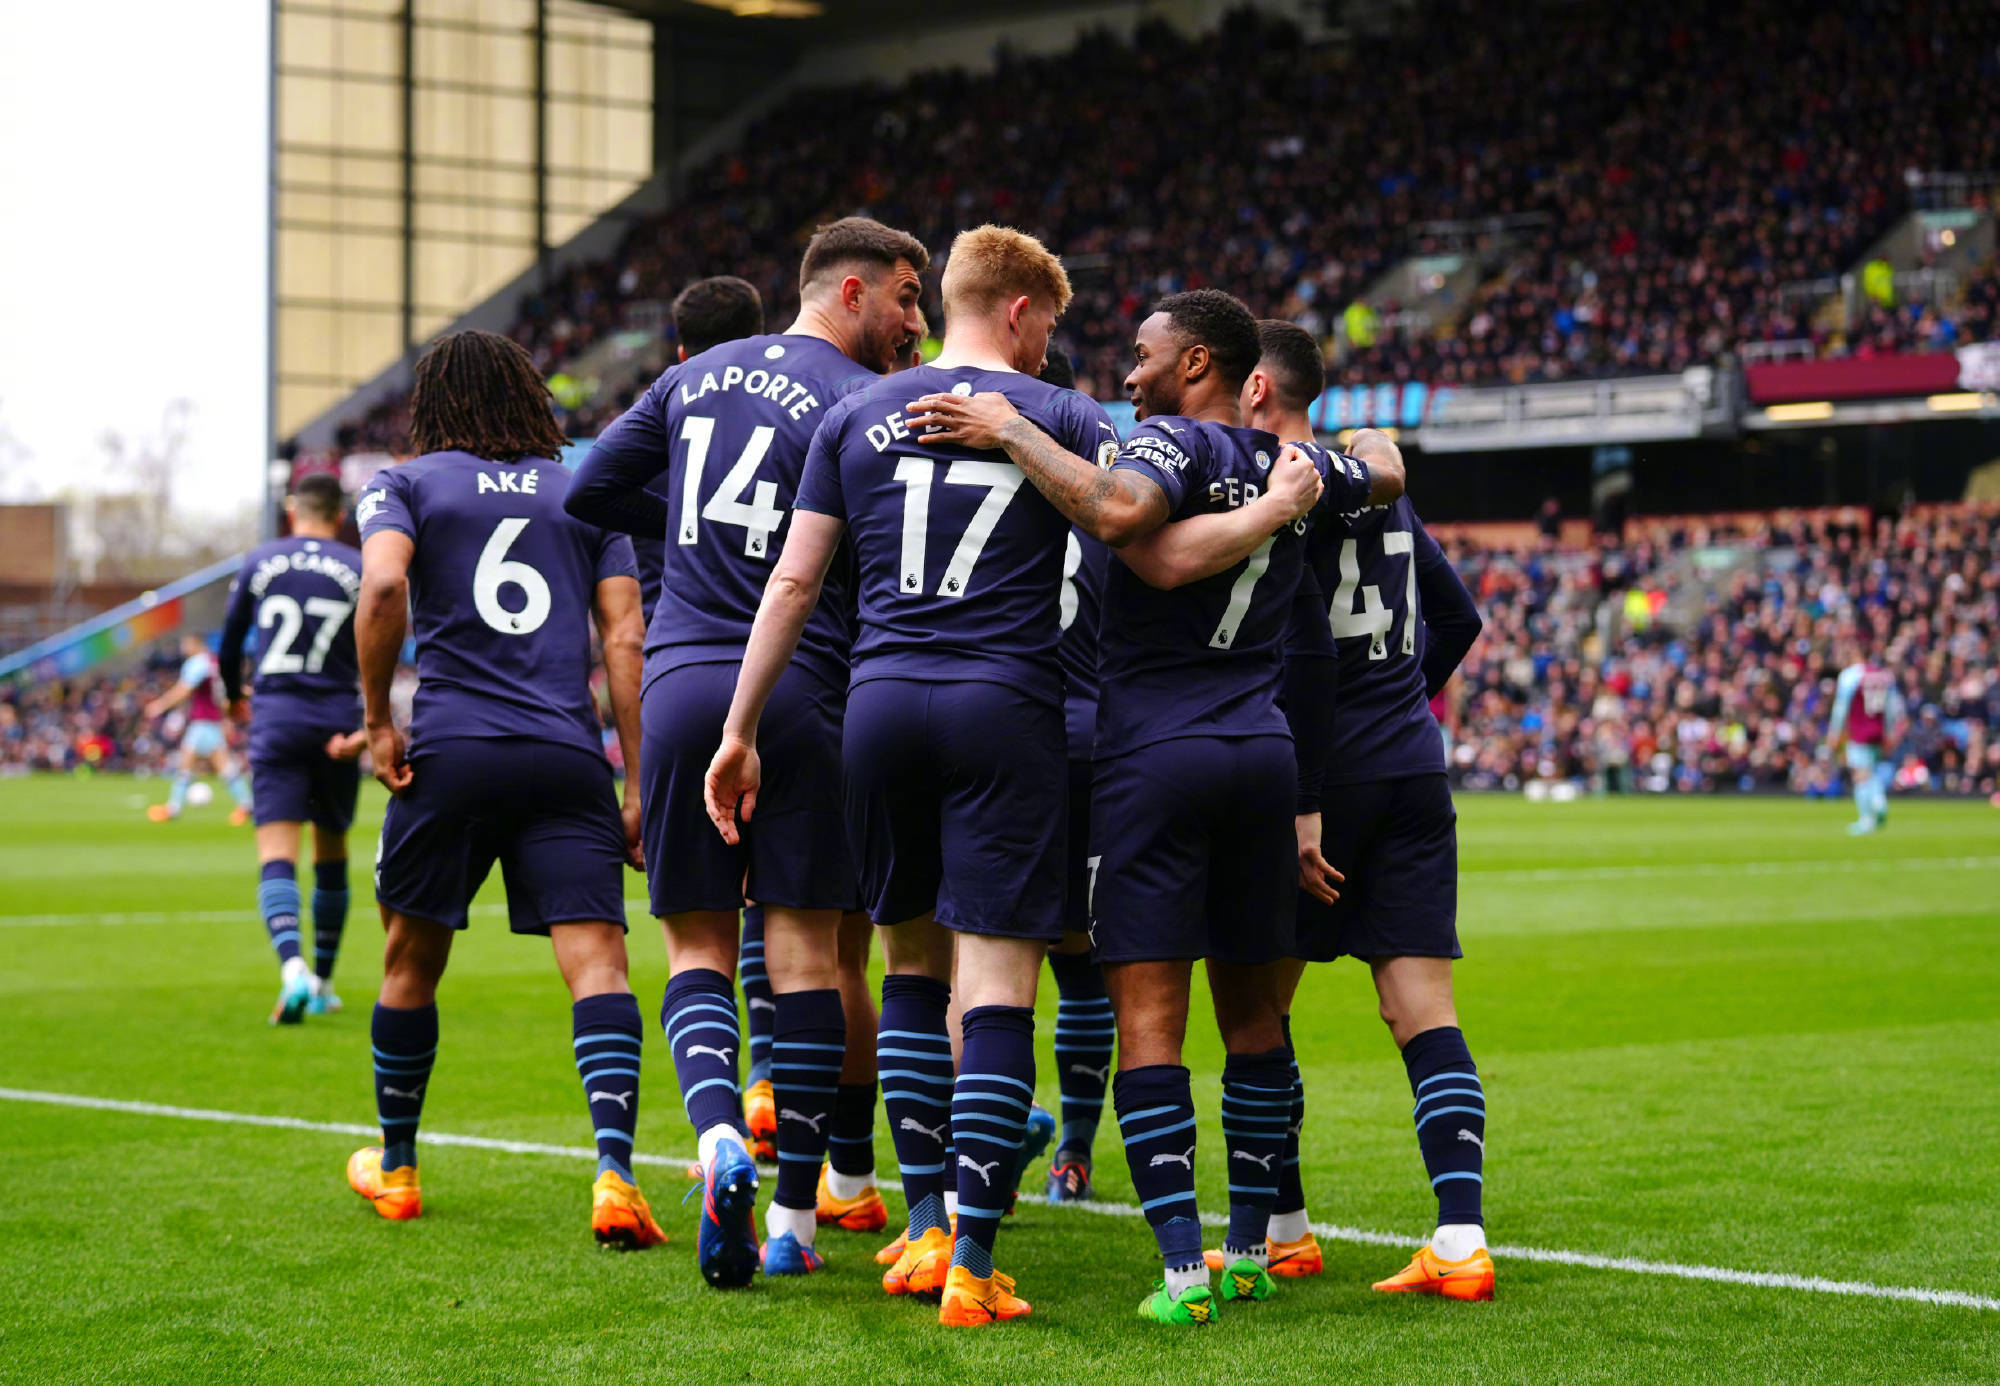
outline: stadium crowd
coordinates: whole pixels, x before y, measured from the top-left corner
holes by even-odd
[[[1117,397],[1140,309],[1166,292],[1212,284],[1329,337],[1343,307],[1406,253],[1464,250],[1500,268],[1436,334],[1383,329],[1346,359],[1346,381],[1520,382],[1683,369],[1747,341],[1813,338],[1828,351],[1931,346],[1992,331],[1992,277],[1956,312],[1890,310],[1849,336],[1831,336],[1788,285],[1838,274],[1909,207],[1908,170],[2000,168],[2000,9],[1966,0],[1827,8],[1796,0],[1654,8],[1493,7],[1449,0],[1422,6],[1392,33],[1309,47],[1290,24],[1246,10],[1198,39],[1149,23],[1128,43],[1100,31],[1060,56],[1003,55],[992,73],[929,72],[891,90],[874,83],[801,92],[750,128],[737,148],[691,174],[678,207],[634,224],[613,257],[566,269],[526,302],[514,332],[549,375],[698,275],[739,273],[760,288],[771,321],[790,320],[798,243],[815,223],[861,208],[941,247],[955,230],[989,219],[1024,226],[1063,252],[1078,292],[1058,336],[1096,397]],[[591,436],[628,404],[643,381],[609,380],[562,392],[571,436]],[[407,406],[393,400],[344,435],[346,450],[403,450]],[[1030,112],[1061,108],[1071,119],[1038,122]],[[1512,239],[1496,240],[1495,219],[1511,219]]]
[[[1825,739],[1838,670],[1867,652],[1897,675],[1912,716],[1898,763],[1897,784],[1907,790],[1992,795],[2000,772],[2000,508],[1957,506],[1875,519],[1853,511],[1763,517],[1710,524],[1694,521],[1636,522],[1626,542],[1566,553],[1550,542],[1533,549],[1489,549],[1461,539],[1446,546],[1486,615],[1486,631],[1447,692],[1446,723],[1452,729],[1454,778],[1466,788],[1512,788],[1537,780],[1580,782],[1613,791],[1698,792],[1774,790],[1826,796],[1843,792],[1838,763]]]
[[[1865,645],[1897,673],[1913,717],[1899,760],[1898,786],[1906,791],[1991,795],[2000,789],[2000,508],[1956,506],[1873,520],[1857,510],[1715,520],[1634,521],[1624,542],[1567,550],[1550,537],[1525,546],[1489,546],[1461,536],[1443,542],[1485,617],[1485,630],[1439,705],[1451,738],[1454,781],[1463,788],[1515,790],[1535,780],[1566,781],[1617,792],[1844,792],[1837,761],[1825,741],[1836,673]],[[174,742],[140,713],[174,678],[174,663],[161,662],[133,673],[47,684],[0,684],[0,774],[85,767],[158,773],[169,763]],[[1720,584],[1703,578],[1703,565],[1726,553],[1733,558]],[[403,671],[403,706],[415,674]]]

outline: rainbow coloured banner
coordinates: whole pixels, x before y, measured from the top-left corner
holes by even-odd
[[[211,565],[0,661],[0,677],[41,681],[75,676],[126,652],[145,647],[180,628],[188,617],[186,598],[215,583],[228,581],[242,564],[240,555]]]

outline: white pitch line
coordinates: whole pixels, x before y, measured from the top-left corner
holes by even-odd
[[[1543,1248],[1496,1245],[1491,1248],[1494,1257],[1595,1269],[1766,1288],[1911,1302],[2000,1312],[2000,1300],[1960,1291],[1885,1285],[1776,1272],[1764,1272]],[[346,1135],[379,1136],[379,1127],[352,1123],[313,1122],[297,1118],[168,1105],[44,1091],[0,1088],[0,1100],[216,1123]],[[417,1139],[426,1145],[597,1160],[596,1149],[425,1131]],[[1317,1222],[1311,1228],[1319,1237],[1342,1242],[1403,1248],[1419,1246],[1421,1241],[1401,1235]],[[1141,1218],[1144,1212],[1136,1205],[1086,1200],[1068,1207],[1100,1215]],[[634,1153],[634,1164],[685,1169],[690,1158]],[[1227,1226],[1226,1216],[1205,1212],[1200,1221],[1207,1226]]]

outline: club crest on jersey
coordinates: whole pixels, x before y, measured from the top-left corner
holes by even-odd
[[[1271,465],[1271,457],[1266,451],[1259,449],[1254,454],[1254,461],[1260,471],[1268,471]]]

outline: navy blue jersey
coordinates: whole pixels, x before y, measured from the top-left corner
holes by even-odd
[[[645,682],[682,665],[740,659],[775,559],[781,550],[807,450],[818,425],[838,398],[879,378],[818,337],[770,333],[726,342],[667,370],[628,411],[608,427],[576,470],[567,503],[575,515],[600,525],[637,530],[648,504],[663,541],[659,597],[651,610],[646,645]],[[797,659],[836,686],[845,682],[850,633],[838,614],[847,602],[844,564],[828,572],[828,591],[801,638]],[[616,501],[637,503],[621,516]]]
[[[929,393],[1004,393],[1021,413],[1067,449],[1088,458],[1115,447],[1116,433],[1102,407],[1085,396],[1018,373],[967,367],[920,367],[874,383],[846,398],[831,411],[811,444],[797,506],[844,520],[856,555],[859,625],[854,645],[853,683],[885,677],[937,682],[992,681],[1060,706],[1064,689],[1058,656],[1068,523],[1005,454],[926,444],[902,423],[907,403]]]
[[[1066,544],[1059,615],[1060,636],[1057,651],[1065,683],[1065,721],[1070,759],[1087,761],[1092,757],[1099,697],[1099,645],[1103,586],[1110,554],[1109,548],[1082,531],[1072,528]]]
[[[1095,745],[1098,757],[1110,757],[1175,737],[1289,734],[1278,700],[1286,628],[1303,566],[1303,522],[1282,528],[1247,558],[1226,571],[1170,591],[1153,588],[1120,562],[1110,565],[1105,582],[1100,667],[1102,692]],[[1169,501],[1169,522],[1234,509],[1257,499],[1283,444],[1271,433],[1174,416],[1147,419],[1125,442],[1112,467],[1134,471],[1158,484]],[[1320,507],[1351,505],[1366,497],[1370,482],[1366,467],[1344,456],[1315,453],[1327,483]]]
[[[376,474],[355,511],[364,539],[389,529],[409,535],[415,546],[409,579],[419,680],[410,732],[411,748],[446,738],[531,738],[579,746],[602,755],[601,729],[590,689],[592,615],[597,584],[607,578],[636,575],[630,540],[574,519],[562,509],[566,475],[559,463],[541,458],[500,464],[457,451],[429,454]]]
[[[256,628],[255,715],[261,720],[297,712],[314,721],[346,722],[359,727],[358,669],[353,622],[362,566],[359,551],[333,540],[288,537],[269,541],[250,551],[232,584],[220,647],[222,678],[231,700],[240,694],[242,658],[249,630]]]
[[[1442,599],[1454,591],[1470,618],[1470,632],[1455,650],[1460,658],[1479,628],[1476,614],[1444,555],[1404,497],[1386,506],[1364,507],[1321,519],[1307,538],[1307,560],[1327,598],[1328,627],[1339,657],[1339,686],[1325,769],[1326,784],[1357,783],[1444,771],[1441,731],[1427,704],[1433,692],[1426,680],[1426,637],[1422,592],[1437,591]]]

